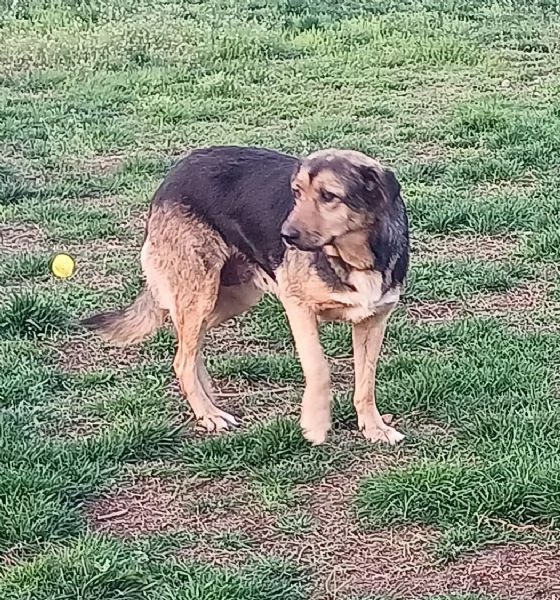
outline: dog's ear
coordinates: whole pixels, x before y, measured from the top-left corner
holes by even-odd
[[[400,195],[401,187],[393,171],[387,168],[380,166],[369,165],[361,167],[360,172],[367,197],[371,202],[375,203],[379,202],[390,203]]]
[[[303,161],[299,160],[298,159],[295,165],[291,174],[290,181],[292,183],[299,172]]]

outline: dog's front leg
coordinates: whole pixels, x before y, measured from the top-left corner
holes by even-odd
[[[375,397],[376,369],[383,341],[386,326],[390,311],[384,314],[380,314],[353,325],[352,334],[355,370],[355,381],[354,404],[357,414],[359,428],[367,439],[374,441],[382,441],[391,444],[396,444],[405,437],[395,429],[387,425],[383,420],[377,408]]]
[[[305,378],[305,389],[302,401],[300,422],[305,438],[313,444],[323,444],[331,427],[331,410],[332,398],[330,386],[330,375],[329,366],[321,346],[316,315],[307,307],[291,297],[283,301]]]

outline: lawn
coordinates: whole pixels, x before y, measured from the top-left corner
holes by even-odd
[[[0,497],[0,600],[467,600],[560,598],[560,406],[560,169],[560,3],[551,0],[57,0],[0,0]],[[221,405],[241,418],[242,428],[220,437],[198,433],[172,374],[173,335],[165,329],[140,347],[112,348],[75,327],[76,318],[130,301],[140,289],[139,253],[150,196],[173,161],[190,147],[220,143],[262,145],[301,155],[328,146],[359,148],[397,170],[411,218],[413,253],[405,299],[391,321],[379,369],[378,402],[408,437],[396,449],[369,444],[358,435],[351,401],[352,373],[350,332],[344,325],[325,325],[322,336],[333,366],[336,426],[326,445],[312,448],[302,438],[297,422],[302,376],[282,309],[269,297],[252,312],[212,332],[205,352]],[[77,257],[77,273],[69,280],[54,280],[47,269],[52,252],[65,250]]]

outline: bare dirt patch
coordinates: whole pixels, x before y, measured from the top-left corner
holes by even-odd
[[[56,251],[64,251],[76,258],[76,273],[72,281],[77,281],[83,283],[96,290],[105,290],[121,287],[139,267],[139,247],[119,240],[105,240],[78,244],[64,244]]]
[[[474,259],[488,261],[497,261],[508,257],[518,249],[520,242],[519,236],[494,236],[451,235],[447,236],[435,236],[414,241],[412,256],[415,261]]]
[[[289,534],[279,528],[279,515],[265,510],[257,505],[246,483],[238,478],[210,482],[172,481],[143,477],[91,505],[88,512],[91,528],[113,535],[131,537],[162,532],[180,531],[192,533],[192,541],[177,552],[184,559],[198,561],[202,560],[221,565],[239,565],[256,556],[279,556],[310,567],[316,585],[315,598],[319,600],[342,600],[352,594],[365,595],[378,594],[401,600],[416,600],[432,594],[475,593],[489,594],[501,600],[560,600],[560,554],[552,549],[518,545],[509,545],[478,553],[446,566],[438,565],[431,556],[430,547],[438,533],[427,528],[411,527],[366,531],[355,521],[351,502],[360,479],[381,466],[370,460],[355,463],[352,468],[327,477],[317,485],[299,486],[299,503],[289,511],[304,510],[313,517],[311,531]]]
[[[118,368],[126,368],[133,364],[139,364],[142,360],[142,355],[139,347],[125,347],[112,346],[92,337],[75,337],[54,348],[58,355],[58,362],[65,371],[72,373],[80,373],[107,368],[113,369]]]
[[[484,294],[475,294],[462,301],[434,302],[412,302],[406,305],[407,314],[417,322],[430,323],[449,321],[455,319],[475,316],[479,317],[488,316],[506,317],[545,309],[549,303],[548,295],[549,285],[544,282],[526,284],[513,289],[506,293]]]
[[[96,530],[124,537],[133,537],[158,532],[189,530],[191,523],[185,503],[180,499],[186,494],[182,484],[151,477],[141,477],[106,497],[91,505],[88,515],[92,526]]]
[[[431,161],[437,161],[445,159],[451,154],[451,151],[447,148],[441,145],[431,141],[426,142],[416,143],[409,145],[408,151],[411,156],[418,160]]]
[[[84,172],[95,174],[105,174],[113,172],[117,170],[119,166],[123,163],[126,157],[120,154],[111,154],[107,155],[92,156],[79,162],[79,166]]]
[[[543,184],[542,178],[535,173],[529,172],[524,174],[523,178],[510,181],[505,180],[499,181],[487,181],[479,182],[475,187],[474,194],[482,199],[497,197],[512,196],[533,193],[542,188]]]
[[[13,224],[11,225],[0,225],[0,256],[6,255],[37,252],[44,250],[48,243],[47,237],[43,231],[37,226],[31,225]]]

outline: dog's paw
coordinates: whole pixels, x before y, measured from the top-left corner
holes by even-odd
[[[307,413],[302,413],[300,420],[300,425],[305,439],[314,445],[322,445],[326,440],[331,427],[331,422],[330,407],[325,410],[315,412],[311,414]]]
[[[302,428],[304,438],[308,441],[313,445],[321,445],[326,441],[329,430],[329,428]]]
[[[218,432],[230,429],[232,427],[237,427],[238,423],[235,417],[226,412],[216,408],[211,412],[197,419],[197,427],[208,432]]]
[[[394,428],[389,426],[378,427],[374,426],[366,426],[361,430],[365,438],[370,441],[387,443],[391,445],[395,445],[404,439],[405,436]]]

